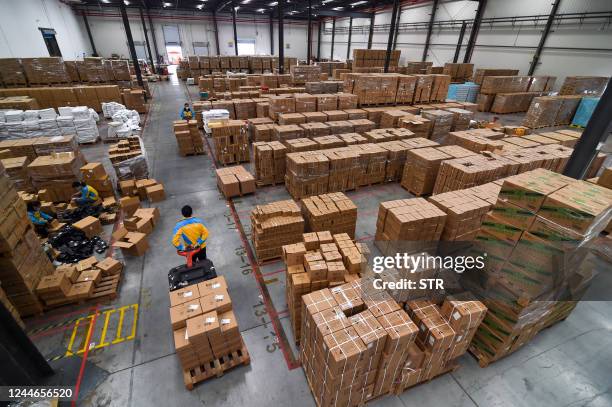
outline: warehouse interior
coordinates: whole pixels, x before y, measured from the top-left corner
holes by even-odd
[[[344,0],[25,0],[0,0],[0,195],[0,402],[16,406],[278,405],[307,406],[610,406],[612,355],[612,177],[611,2],[604,0],[385,0],[381,2]],[[406,253],[416,257],[423,253],[454,256],[485,253],[485,269],[424,267],[406,278],[442,281],[447,290],[369,287],[376,278],[390,283],[407,276],[391,265],[378,275],[375,260]],[[206,230],[190,248],[194,222]]]

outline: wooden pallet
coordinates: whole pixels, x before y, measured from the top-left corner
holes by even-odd
[[[211,361],[204,365],[198,366],[192,369],[183,370],[183,376],[186,388],[191,391],[195,384],[209,379],[213,377],[219,377],[223,376],[225,372],[237,366],[250,364],[250,356],[243,341],[241,348],[217,359]]]
[[[45,310],[51,309],[71,304],[76,304],[80,305],[92,302],[101,302],[117,298],[119,286],[123,271],[119,272],[119,273],[102,277],[98,285],[94,289],[91,295],[87,298],[72,300],[65,300],[47,301],[45,304]]]
[[[422,381],[411,386],[403,387],[396,386],[387,394],[393,394],[398,395],[409,389],[414,388],[427,383],[439,377],[448,373],[451,373],[455,371],[459,368],[459,364],[455,363],[448,367],[443,371],[436,375],[428,379]],[[371,399],[367,401],[371,401]]]

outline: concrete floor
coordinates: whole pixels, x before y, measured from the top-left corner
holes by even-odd
[[[154,97],[144,128],[143,138],[149,160],[151,176],[165,184],[167,199],[157,204],[163,217],[149,238],[151,249],[141,258],[126,258],[125,276],[117,300],[96,307],[63,308],[28,321],[30,336],[58,373],[48,381],[73,386],[81,378],[78,406],[85,406],[232,406],[243,405],[268,407],[272,405],[315,406],[304,376],[297,362],[284,295],[285,286],[283,264],[279,261],[257,268],[250,263],[244,245],[250,235],[249,213],[254,205],[289,198],[284,186],[261,188],[256,194],[233,200],[236,214],[217,190],[211,156],[179,157],[171,126],[179,108],[189,96],[197,99],[197,88],[174,82],[165,82],[152,85]],[[566,321],[546,330],[518,352],[482,370],[471,355],[462,356],[458,370],[396,396],[387,396],[369,404],[376,406],[555,406],[612,406],[612,302],[582,302]],[[189,203],[197,215],[205,220],[211,233],[207,252],[219,272],[227,279],[235,313],[252,361],[250,365],[236,368],[219,378],[202,383],[189,392],[185,389],[178,360],[175,356],[168,309],[167,271],[182,262],[169,242],[171,230],[180,216],[179,207]],[[372,242],[379,202],[411,196],[396,183],[363,188],[348,194],[358,206],[357,240],[368,243]],[[82,350],[90,319],[74,320],[97,313],[89,353],[81,375]],[[99,144],[83,148],[89,161],[104,156],[106,145]],[[516,115],[507,117],[508,123],[518,120]],[[66,356],[67,348],[78,355]]]

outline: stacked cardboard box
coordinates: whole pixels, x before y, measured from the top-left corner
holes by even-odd
[[[346,233],[352,238],[354,238],[357,218],[357,207],[343,192],[335,192],[333,193],[325,194],[302,199],[302,209],[306,223],[306,226],[309,231],[329,231],[333,234]]]
[[[257,142],[253,143],[253,149],[255,169],[255,174],[256,184],[260,186],[272,184],[283,183],[285,178],[286,166],[286,158],[287,148],[281,143],[277,141],[269,142]]]
[[[418,196],[430,194],[433,192],[440,167],[443,161],[455,158],[461,158],[470,156],[476,154],[468,150],[458,146],[447,146],[443,147],[433,147],[413,149],[408,151],[401,181],[401,185],[413,194]]]
[[[602,94],[609,80],[609,77],[583,76],[567,76],[564,81],[559,92],[560,95],[570,95],[597,96]]]
[[[10,301],[6,294],[2,288],[1,283],[0,285],[0,302],[8,311],[12,316],[15,321],[20,326],[24,329],[25,329],[25,325],[22,320],[20,316],[18,311]]]
[[[494,113],[504,114],[509,113],[524,112],[528,110],[531,103],[534,98],[543,95],[543,92],[519,92],[515,93],[499,93],[495,95],[493,102],[489,110]]]
[[[204,147],[202,135],[198,127],[197,120],[191,120],[187,121],[183,120],[177,120],[173,122],[173,129],[179,149],[179,154],[182,156],[204,153]]]
[[[291,72],[292,80],[294,84],[301,84],[307,82],[313,81],[317,81],[320,79],[321,71],[321,66],[311,65],[296,65],[291,67]]]
[[[438,142],[443,143],[451,129],[454,119],[454,114],[450,112],[442,110],[427,110],[422,112],[422,116],[426,119],[430,120],[432,125],[431,129],[430,138],[434,141]]]
[[[42,249],[39,240],[31,228],[27,218],[25,204],[18,196],[13,184],[7,176],[2,165],[0,165],[1,202],[0,243],[0,281],[2,281],[2,287],[9,299],[22,317],[42,312],[42,306],[35,292],[36,286],[42,277],[52,272],[53,268],[48,258]]]
[[[593,273],[585,272],[581,266],[585,252],[579,249],[597,236],[609,223],[612,194],[610,190],[583,181],[579,181],[545,170],[539,169],[506,179],[502,185],[498,200],[483,225],[477,238],[480,248],[496,256],[483,271],[489,309],[483,325],[477,332],[470,350],[478,357],[483,366],[519,349],[542,329],[568,316],[574,306],[565,307],[570,303],[575,303],[589,285]],[[504,295],[505,301],[496,300],[498,294]],[[548,299],[566,301],[555,302]],[[576,216],[567,216],[571,212]]]
[[[237,120],[231,120],[226,123],[221,124],[212,128],[212,137],[216,161],[223,165],[235,163],[246,162],[250,160],[250,153],[248,139],[248,133],[243,121]]]
[[[22,156],[23,157],[7,158],[0,160],[6,172],[6,174],[13,182],[18,190],[21,191],[33,192],[34,190],[28,173],[27,166],[29,161],[28,157]]]
[[[468,81],[472,78],[473,72],[474,64],[466,63],[445,63],[444,65],[443,74],[450,76],[452,82],[464,82]]]
[[[298,138],[284,141],[284,145],[285,145],[287,149],[287,153],[300,152],[311,151],[319,149],[319,145],[316,141],[306,138]]]
[[[356,279],[365,269],[369,252],[366,246],[355,242],[345,233],[333,235],[328,231],[305,233],[301,242],[290,245],[283,246],[283,258],[286,268],[286,298],[292,325],[293,336],[296,342],[299,342],[301,336],[302,316],[302,296],[311,292],[324,288],[337,286]]]
[[[361,49],[353,49],[353,67],[381,67],[385,65],[386,56],[386,52],[383,50]],[[399,60],[401,55],[401,51],[392,51],[389,66],[394,67],[399,66]]]
[[[37,157],[33,162],[28,165],[28,172],[32,181],[34,188],[40,191],[44,190],[44,200],[52,202],[65,202],[70,201],[73,193],[72,183],[80,178],[81,159],[76,157],[74,153],[70,152],[60,152],[45,156]]]
[[[102,198],[111,197],[115,197],[113,184],[102,163],[95,163],[88,163],[80,168],[81,175],[81,179],[96,190]]]
[[[27,85],[27,79],[21,65],[21,61],[16,58],[0,58],[0,78],[3,85],[8,87],[25,86]]]
[[[270,106],[269,109],[269,115],[272,120],[278,120],[278,113],[295,113],[295,99],[291,97],[281,96],[271,96],[269,99]]]
[[[217,183],[218,187],[226,198],[230,198],[236,196],[240,196],[251,193],[254,193],[256,188],[255,179],[252,174],[247,171],[242,165],[231,167],[216,169]]]
[[[473,187],[497,180],[507,175],[510,163],[502,157],[488,157],[481,155],[472,155],[464,158],[459,158],[443,161],[440,167],[433,192],[435,194]]]
[[[191,389],[194,384],[211,376],[205,367],[214,366],[221,370],[216,374],[221,374],[227,367],[213,362],[224,358],[235,359],[231,366],[248,362],[248,354],[240,333],[236,317],[232,309],[232,301],[228,292],[228,287],[224,277],[220,276],[213,279],[189,286],[170,292],[170,318],[172,326],[176,352],[182,367],[186,386]]]
[[[291,200],[284,200],[262,205],[257,205],[252,211],[250,217],[253,243],[258,261],[262,261],[280,257],[282,253],[282,246],[288,244],[296,243],[301,240],[301,236],[304,232],[304,220],[299,207],[295,201]]]
[[[557,125],[562,125],[570,123],[578,107],[581,97],[577,96],[544,96],[534,98],[531,103],[523,121],[523,125],[530,128],[547,127]]]
[[[312,151],[313,152],[291,153],[287,154],[285,183],[288,190],[293,198],[298,199],[308,196],[321,194],[327,192],[329,173],[329,159],[325,155],[318,152]]]
[[[470,189],[465,189],[431,196],[427,199],[447,214],[447,219],[441,236],[441,240],[448,241],[473,241],[487,213],[492,207],[491,203],[479,197],[477,193]]]
[[[473,80],[476,83],[480,85],[483,81],[485,76],[511,76],[518,75],[519,71],[518,69],[493,69],[481,68],[475,70]]]
[[[432,121],[420,115],[409,114],[402,117],[399,121],[399,126],[407,129],[411,131],[415,134],[415,137],[429,138],[432,130]]]
[[[447,216],[446,213],[433,204],[422,198],[413,198],[393,201],[381,202],[377,218],[375,242],[379,249],[385,254],[394,253],[401,249],[410,252],[414,250],[423,250],[433,242],[437,242],[441,236]]]

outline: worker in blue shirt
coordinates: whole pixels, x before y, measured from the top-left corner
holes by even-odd
[[[27,214],[29,219],[34,226],[35,230],[39,235],[43,237],[47,237],[49,233],[48,230],[49,222],[54,218],[46,213],[40,211],[41,205],[39,201],[33,201],[27,203]]]
[[[76,181],[71,185],[78,191],[73,195],[72,200],[79,206],[83,206],[92,205],[98,203],[99,199],[99,195],[96,189],[87,184],[83,182]]]
[[[209,234],[208,230],[201,219],[192,216],[193,209],[187,205],[180,210],[184,218],[178,221],[173,231],[172,244],[176,247],[177,251],[182,251],[189,249],[200,248],[199,252],[192,257],[194,261],[206,260],[206,251],[207,239]]]
[[[181,119],[186,120],[192,120],[195,116],[195,115],[192,109],[190,108],[189,103],[185,103],[183,108],[181,109],[180,114]]]

